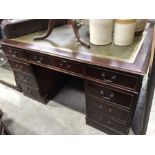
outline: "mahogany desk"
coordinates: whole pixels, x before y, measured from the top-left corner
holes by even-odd
[[[15,77],[18,88],[23,94],[41,102],[45,103],[54,96],[61,86],[65,75],[63,73],[82,78],[85,84],[84,84],[86,103],[86,123],[91,126],[109,134],[128,134],[133,116],[136,107],[142,84],[143,78],[147,73],[150,65],[151,55],[151,49],[153,33],[153,28],[150,26],[145,34],[142,38],[136,38],[134,42],[131,46],[123,47],[119,47],[114,45],[100,46],[93,46],[92,44],[90,50],[76,42],[74,34],[68,26],[62,26],[55,29],[51,36],[48,39],[40,41],[33,41],[33,37],[44,32],[37,32],[19,36],[15,38],[5,39],[1,42],[3,51],[4,51],[14,72]],[[88,41],[89,39],[83,26],[80,30],[81,36],[84,40]]]

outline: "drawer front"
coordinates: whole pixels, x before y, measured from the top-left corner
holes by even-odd
[[[26,84],[22,82],[20,82],[20,84],[22,88],[23,93],[26,94],[30,96],[35,96],[40,98],[41,96],[41,91],[40,93],[39,88],[34,87],[29,85],[30,84]]]
[[[31,75],[21,72],[17,71],[15,71],[15,74],[18,80],[19,80],[26,83],[36,87],[38,87],[38,83],[35,77]]]
[[[16,61],[8,59],[10,64],[12,68],[13,69],[17,71],[25,72],[29,74],[33,74],[32,68],[29,64],[18,62],[20,61]]]
[[[64,59],[54,59],[54,66],[64,70],[73,72],[81,74],[83,73],[82,70],[82,65],[77,63],[75,63],[71,61]]]
[[[96,99],[96,98],[89,95],[87,95],[86,98],[86,108],[88,111],[88,112],[96,114],[94,113],[96,113],[102,116],[104,114],[109,115],[107,116],[112,117],[116,119],[120,119],[119,120],[124,122],[125,123],[130,122],[130,112],[126,110],[123,110],[119,108],[116,108],[116,107],[109,104],[103,101]]]
[[[59,69],[62,69],[67,71],[81,74],[83,73],[82,70],[82,66],[80,64],[76,63],[73,62],[69,60],[56,58],[52,57],[48,57],[38,54],[31,54],[30,52],[29,59],[29,60],[34,61],[36,63],[40,64],[44,64],[55,67]]]
[[[130,75],[124,73],[120,73],[113,71],[105,69],[100,69],[92,67],[87,67],[86,70],[86,74],[87,76],[95,78],[103,81],[103,82],[115,84],[122,86],[127,87],[134,90],[138,90],[138,89],[140,86],[139,81],[138,77]]]
[[[40,54],[30,53],[28,55],[28,60],[30,60],[38,64],[49,64],[48,58],[45,56]],[[52,59],[51,62],[52,64]]]
[[[27,54],[23,51],[25,50],[19,49],[8,47],[3,47],[3,50],[5,54],[13,58],[18,58],[27,59]]]
[[[122,133],[123,134],[128,134],[129,132],[129,128],[128,126],[124,124],[114,120],[105,116],[99,116],[92,113],[89,113],[87,116],[87,118],[95,122],[100,124],[101,125],[105,126],[107,128],[115,130]]]
[[[132,105],[134,101],[135,95],[130,94],[126,93],[116,90],[113,89],[108,87],[102,86],[95,84],[89,83],[91,82],[86,82],[86,93],[87,93],[104,100],[108,102],[110,103],[108,104],[115,104],[120,105],[126,108],[131,108]]]

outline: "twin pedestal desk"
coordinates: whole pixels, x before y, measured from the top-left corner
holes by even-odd
[[[109,134],[128,134],[137,103],[141,88],[144,75],[147,73],[150,64],[151,56],[151,49],[153,33],[153,28],[150,26],[143,36],[136,38],[132,45],[125,47],[120,47],[115,45],[99,46],[93,46],[89,49],[79,44],[75,39],[74,33],[72,31],[69,26],[60,26],[62,27],[55,28],[50,37],[41,41],[33,41],[33,38],[37,35],[44,33],[43,31],[37,32],[14,38],[2,40],[1,42],[3,50],[13,70],[18,89],[25,95],[46,104],[57,92],[61,86],[66,74],[83,79],[84,83],[84,90],[86,102],[86,123],[91,126]],[[88,41],[89,38],[83,28],[80,28],[81,37]]]

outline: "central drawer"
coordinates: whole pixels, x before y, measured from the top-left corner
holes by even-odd
[[[135,100],[135,95],[126,93],[115,89],[111,88],[110,87],[97,84],[93,84],[89,82],[86,82],[85,89],[87,94],[89,94],[99,98],[106,101],[110,104],[116,104],[120,106],[124,106],[122,107],[130,109],[132,106]]]
[[[73,62],[73,61],[61,58],[56,58],[52,56],[48,57],[47,57],[41,54],[33,53],[34,54],[30,53],[28,57],[29,57],[29,60],[33,61],[35,63],[42,65],[47,65],[51,67],[53,67],[59,70],[62,70],[66,72],[70,72],[74,73],[83,74],[83,72],[82,65],[79,63]]]
[[[64,59],[54,58],[53,61],[54,66],[67,71],[72,72],[78,73],[81,74],[83,73],[82,69],[82,65],[78,63],[76,63],[72,61]]]

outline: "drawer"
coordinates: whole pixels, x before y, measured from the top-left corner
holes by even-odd
[[[17,71],[15,71],[15,74],[18,80],[19,80],[26,83],[36,87],[38,87],[38,83],[35,77],[31,75],[21,72]]]
[[[25,72],[29,74],[33,74],[32,68],[29,64],[21,62],[8,59],[9,62],[12,68],[13,69],[17,71]]]
[[[34,87],[29,85],[30,84],[26,84],[22,82],[20,82],[20,84],[22,88],[23,93],[29,96],[32,96],[33,98],[33,96],[41,98],[41,96],[42,96],[40,91],[39,88]]]
[[[78,63],[75,63],[69,60],[63,59],[54,59],[54,66],[64,70],[73,72],[81,74],[83,73],[82,69],[82,65]]]
[[[88,94],[90,94],[96,97],[103,99],[103,100],[108,102],[110,104],[115,104],[120,105],[126,108],[131,108],[132,105],[135,101],[135,95],[131,94],[130,94],[116,90],[102,85],[102,86],[98,84],[93,84],[89,82],[86,82],[86,87],[85,87],[87,95]]]
[[[109,118],[105,116],[99,116],[92,113],[89,113],[87,116],[87,118],[105,127],[119,132],[123,134],[128,134],[129,132],[129,126],[128,126],[113,119]]]
[[[47,64],[52,63],[52,59],[51,62],[49,62],[47,57],[41,54],[31,53],[29,53],[28,56],[28,60],[30,60],[38,64]]]
[[[40,64],[44,64],[55,67],[59,69],[64,69],[62,70],[70,71],[76,73],[82,74],[83,73],[82,70],[82,66],[80,64],[76,63],[73,62],[69,60],[56,58],[52,57],[47,57],[40,54],[31,54],[30,52],[29,59],[29,60],[34,61],[36,63]]]
[[[116,107],[109,104],[104,101],[98,99],[89,95],[87,95],[86,98],[86,108],[89,114],[90,111],[90,113],[94,113],[98,114],[102,116],[103,115],[109,115],[107,116],[112,117],[116,119],[120,119],[119,120],[124,122],[125,123],[130,122],[130,111],[126,110],[122,110],[122,109]]]
[[[25,50],[19,49],[8,47],[3,47],[3,50],[5,54],[12,57],[13,58],[18,58],[27,59],[27,54],[23,51]]]
[[[93,67],[87,67],[86,70],[86,76],[92,77],[96,79],[101,80],[106,83],[110,83],[122,86],[127,87],[134,90],[138,90],[140,86],[140,80],[141,82],[140,78],[139,78],[135,76],[123,73],[120,73],[118,72],[105,69],[101,69]]]

